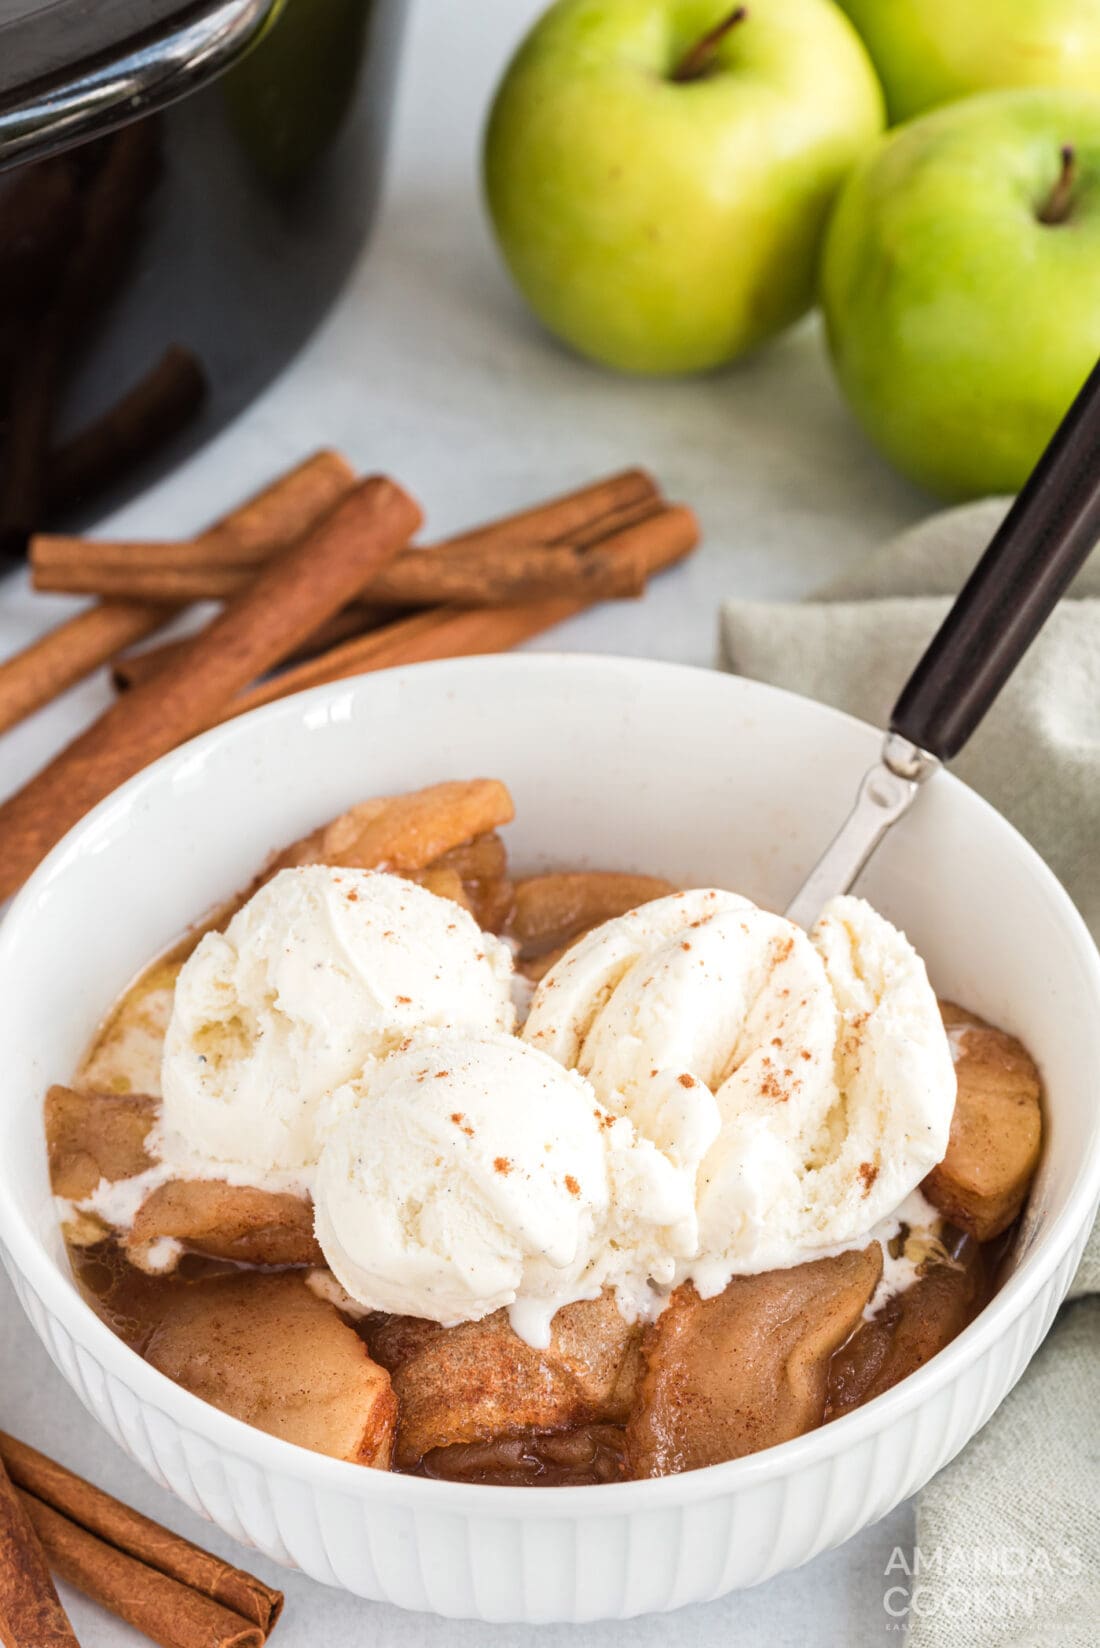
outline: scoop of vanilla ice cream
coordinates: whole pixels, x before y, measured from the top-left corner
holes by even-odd
[[[162,1148],[171,1157],[173,1138],[212,1160],[246,1165],[260,1182],[271,1174],[310,1167],[319,1151],[318,1106],[330,1091],[421,1028],[456,1029],[476,1034],[510,1030],[515,1022],[510,993],[511,955],[500,941],[482,932],[467,911],[417,885],[388,874],[316,865],[283,870],[263,886],[221,931],[205,935],[179,974],[164,1048]]]
[[[695,1224],[681,1178],[626,1120],[611,1117],[597,1104],[588,1081],[513,1037],[470,1038],[447,1035],[416,1040],[409,1048],[368,1064],[361,1076],[332,1097],[333,1121],[313,1180],[317,1237],[333,1274],[353,1298],[370,1308],[425,1317],[451,1326],[509,1306],[516,1331],[533,1344],[548,1344],[551,1317],[562,1305],[615,1286],[625,1315],[636,1315],[654,1295],[648,1277],[669,1282]]]
[[[565,955],[539,985],[523,1034],[528,1041],[589,1078],[601,1103],[630,1120],[692,1184],[697,1218],[696,1250],[677,1275],[692,1278],[704,1297],[720,1291],[733,1274],[791,1265],[823,1248],[854,1242],[894,1208],[944,1155],[957,1088],[949,1045],[923,964],[903,935],[859,898],[831,900],[811,934],[733,894],[704,888],[658,900],[594,930]]]

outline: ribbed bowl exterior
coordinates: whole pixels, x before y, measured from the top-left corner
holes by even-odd
[[[772,1476],[732,1491],[708,1488],[712,1472],[699,1473],[697,1502],[600,1513],[602,1489],[591,1490],[591,1514],[507,1516],[493,1513],[494,1491],[484,1489],[485,1511],[444,1512],[414,1505],[372,1504],[370,1490],[355,1494],[332,1491],[236,1455],[155,1408],[104,1367],[44,1306],[22,1276],[7,1264],[17,1295],[57,1367],[95,1419],[153,1478],[230,1535],[276,1560],[362,1597],[450,1617],[526,1623],[620,1619],[711,1599],[767,1579],[843,1542],[920,1488],[967,1443],[1012,1388],[1048,1329],[1074,1274],[1085,1241],[1084,1231],[1044,1286],[986,1351],[916,1407],[852,1444],[837,1427],[835,1452],[809,1468],[784,1469],[779,1449]]]

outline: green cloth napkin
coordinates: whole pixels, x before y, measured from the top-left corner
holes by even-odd
[[[1078,1648],[1100,1643],[1100,1227],[1097,1223],[1066,1304],[1042,1350],[990,1424],[922,1491],[917,1504],[917,1550],[923,1570],[884,1575],[884,1589],[896,1586],[886,1618],[896,1628],[908,1623],[910,1648]],[[721,613],[720,660],[722,667],[832,704],[874,724],[884,725],[898,692],[1009,505],[1005,499],[993,499],[941,513],[889,543],[871,559],[803,604],[729,601]],[[952,770],[1007,815],[1054,869],[1100,942],[1100,553],[1097,549]]]

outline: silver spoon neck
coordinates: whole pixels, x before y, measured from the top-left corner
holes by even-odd
[[[848,891],[889,829],[908,810],[922,785],[941,767],[937,757],[896,733],[890,732],[884,742],[881,759],[863,776],[852,811],[785,911],[788,918],[809,930],[828,899]]]

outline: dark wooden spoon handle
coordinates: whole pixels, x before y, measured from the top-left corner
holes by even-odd
[[[1100,364],[1096,365],[899,696],[891,716],[890,729],[945,761],[959,752],[979,724],[1100,537]]]

